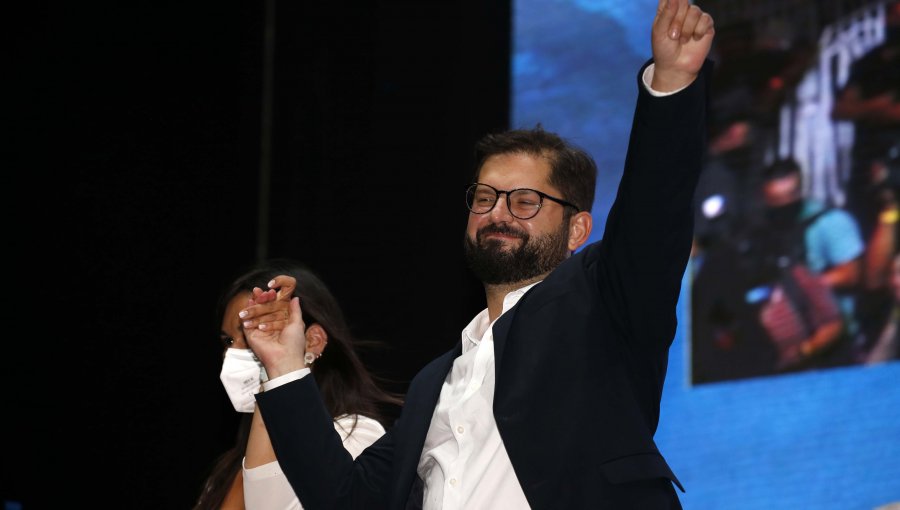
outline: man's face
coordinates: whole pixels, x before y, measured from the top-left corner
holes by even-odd
[[[465,239],[465,254],[470,267],[483,282],[491,284],[511,283],[530,279],[549,272],[566,259],[574,248],[569,246],[568,223],[563,221],[564,206],[553,201],[545,199],[537,215],[524,221],[511,215],[507,206],[506,194],[502,194],[492,210],[484,214],[469,213]],[[522,154],[504,154],[489,157],[483,164],[478,181],[500,190],[511,190],[528,187],[560,198],[560,191],[548,184],[550,165],[545,158]]]
[[[769,207],[779,207],[791,204],[801,199],[800,179],[798,175],[794,174],[771,179],[765,182],[763,186],[763,197],[765,204]]]

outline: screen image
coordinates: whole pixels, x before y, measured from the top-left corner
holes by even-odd
[[[679,326],[671,350],[656,442],[686,490],[679,495],[686,509],[876,509],[900,507],[900,384],[898,213],[900,177],[900,1],[697,2],[716,20],[716,37],[710,58],[715,62],[708,115],[708,153],[695,198],[695,238],[678,305]],[[544,126],[591,152],[599,167],[591,242],[599,239],[621,175],[639,82],[637,71],[651,56],[649,36],[657,1],[614,2],[603,0],[514,0],[511,127]]]

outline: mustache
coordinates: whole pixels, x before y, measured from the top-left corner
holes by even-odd
[[[523,239],[528,238],[527,234],[506,225],[495,224],[491,224],[481,228],[477,232],[476,239],[480,240],[484,235],[491,234],[498,234],[507,235]]]

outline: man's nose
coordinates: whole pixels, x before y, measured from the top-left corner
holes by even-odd
[[[495,204],[490,213],[491,218],[496,222],[509,221],[514,217],[509,209],[508,196],[504,193],[500,193]]]

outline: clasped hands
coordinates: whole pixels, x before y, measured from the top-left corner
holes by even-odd
[[[247,306],[239,314],[248,344],[265,368],[270,380],[290,372],[305,368],[304,356],[306,348],[305,324],[303,323],[299,298],[292,295],[296,287],[296,279],[286,275],[280,275],[269,281],[267,289],[254,288]]]

